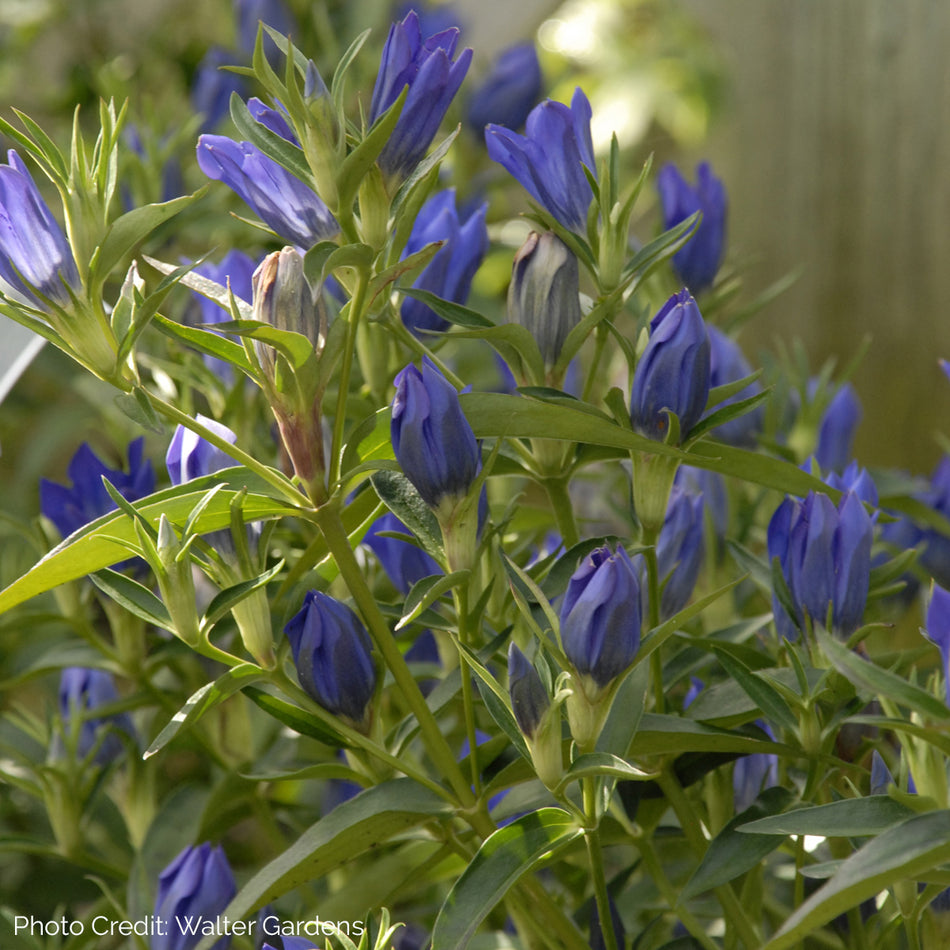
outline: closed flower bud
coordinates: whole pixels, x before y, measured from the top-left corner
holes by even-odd
[[[553,232],[532,232],[515,256],[508,293],[508,320],[526,327],[537,342],[547,369],[556,363],[568,334],[581,320],[578,265],[576,257]]]
[[[151,936],[150,950],[193,950],[203,939],[202,931],[191,935],[184,929],[175,925],[176,918],[188,917],[215,920],[227,907],[237,891],[235,879],[222,848],[206,842],[198,846],[185,848],[160,875],[154,913],[156,918],[168,924]],[[231,944],[231,938],[228,934],[214,943],[210,950],[227,950]]]
[[[828,406],[820,422],[816,448],[814,454],[822,470],[826,472],[833,471],[842,472],[852,458],[852,451],[856,430],[862,416],[862,406],[854,388],[849,382],[840,386]]]
[[[710,389],[732,383],[751,375],[753,370],[736,342],[714,326],[707,326],[710,343]],[[716,437],[729,444],[741,447],[753,447],[764,424],[764,407],[760,404],[749,411],[716,427],[712,432]],[[718,405],[718,409],[761,393],[761,386],[756,380]]]
[[[315,701],[330,712],[346,719],[356,728],[367,731],[370,717],[369,704],[375,691],[377,676],[371,653],[371,643],[362,622],[349,607],[325,594],[312,590],[305,597],[303,607],[285,626],[284,631],[292,647],[294,660],[301,686]]]
[[[701,221],[687,242],[673,257],[673,267],[680,280],[696,295],[713,284],[724,253],[727,204],[726,192],[721,182],[713,173],[709,164],[703,161],[697,167],[697,179],[695,187],[688,183],[674,165],[668,163],[658,172],[657,185],[663,212],[664,227],[668,230],[698,212],[702,213]]]
[[[591,552],[571,577],[560,611],[561,637],[565,653],[579,674],[590,679],[598,690],[603,689],[631,664],[639,647],[641,627],[641,597],[639,571],[621,545],[613,553],[605,546]]]
[[[830,630],[846,638],[861,625],[868,595],[873,524],[860,499],[851,491],[844,494],[837,508],[827,495],[811,493],[803,501],[787,498],[773,516],[768,529],[768,552],[770,561],[777,557],[792,600],[795,615],[790,618],[800,629],[804,624],[806,615],[816,624],[824,627],[831,610]],[[786,611],[775,597],[776,623],[782,636],[794,636]]]
[[[402,21],[392,24],[384,48],[371,102],[370,123],[374,122],[396,102],[404,87],[410,87],[402,111],[393,132],[377,160],[386,178],[397,179],[405,178],[424,156],[467,72],[472,58],[472,49],[464,49],[453,62],[459,35],[458,28],[450,28],[424,39],[417,14],[411,10]]]
[[[413,287],[429,291],[450,302],[466,304],[474,276],[481,264],[489,245],[485,219],[488,205],[482,204],[462,220],[456,208],[455,189],[447,189],[436,194],[425,203],[417,216],[403,255],[407,257],[434,242],[445,242],[413,283]],[[413,333],[442,331],[448,328],[448,323],[421,301],[406,297],[400,311],[404,323]]]
[[[876,508],[879,503],[879,494],[873,479],[867,469],[860,467],[856,461],[851,461],[840,474],[834,471],[830,472],[825,480],[829,486],[843,492],[852,490],[860,500]]]
[[[913,546],[923,540],[924,544],[920,557],[920,563],[937,582],[945,587],[950,587],[950,539],[941,531],[929,526],[924,528],[916,538],[908,531],[908,546]],[[950,517],[950,455],[944,455],[938,462],[931,475],[929,487],[919,495],[920,500],[944,517]]]
[[[63,669],[60,680],[58,698],[59,711],[65,734],[70,737],[75,729],[77,733],[75,751],[78,758],[84,758],[96,748],[95,762],[103,766],[116,759],[122,752],[122,742],[118,732],[134,738],[135,731],[129,716],[125,713],[102,716],[90,715],[100,708],[119,701],[112,676],[103,670],[77,667]]]
[[[950,593],[935,582],[932,587],[930,600],[926,616],[926,635],[939,648],[943,673],[945,682],[946,698],[948,706],[950,706]]]
[[[191,103],[195,113],[202,117],[201,132],[210,132],[229,115],[229,105],[232,94],[245,95],[247,82],[245,77],[225,68],[236,63],[240,58],[240,54],[214,45],[207,52],[197,67],[191,91]]]
[[[473,432],[461,409],[457,392],[428,358],[424,358],[421,370],[411,363],[395,377],[396,391],[392,409],[391,436],[395,455],[404,473],[430,507],[438,508],[444,503],[453,504],[466,495],[481,467],[480,452]]]
[[[694,589],[704,556],[703,530],[704,502],[702,495],[686,492],[674,487],[670,495],[666,518],[661,529],[656,547],[659,577],[662,585],[660,608],[660,619],[667,619],[687,605]]]
[[[651,322],[651,331],[648,343],[636,366],[631,393],[631,421],[635,430],[651,439],[663,441],[669,429],[668,411],[678,416],[681,435],[685,436],[701,417],[705,409],[710,387],[710,345],[705,323],[693,297],[684,289],[670,298]]]
[[[27,167],[14,150],[9,150],[7,164],[0,164],[0,278],[39,306],[44,306],[37,293],[62,306],[68,306],[71,301],[69,289],[79,290],[80,278],[67,238],[40,193]]]
[[[509,647],[508,661],[509,693],[515,718],[522,733],[529,738],[533,738],[541,724],[542,718],[550,705],[550,698],[535,668],[516,644],[512,642]]]
[[[518,131],[524,124],[532,108],[537,104],[542,88],[542,74],[536,49],[531,42],[512,46],[501,52],[489,73],[470,97],[467,115],[468,124],[480,135],[485,126],[491,123]]]
[[[753,753],[740,757],[735,764],[733,774],[734,808],[737,813],[744,811],[751,806],[762,789],[778,785],[778,756],[768,753]],[[768,724],[758,719],[755,723],[774,741],[774,736]]]
[[[485,130],[488,155],[504,167],[556,220],[570,230],[584,234],[593,193],[584,169],[597,174],[590,129],[591,113],[590,103],[581,89],[577,87],[570,107],[548,99],[534,108],[527,118],[525,134],[521,135],[499,125],[488,125]]]

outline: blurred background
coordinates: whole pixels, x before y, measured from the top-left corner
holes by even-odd
[[[461,1],[427,10],[461,21],[464,43],[477,49],[473,74],[485,69],[494,51],[527,36],[537,39],[550,97],[568,100],[575,82],[582,81],[593,102],[595,144],[603,147],[615,130],[635,170],[652,151],[658,164],[673,159],[691,176],[696,160],[709,159],[730,195],[728,266],[742,277],[740,300],[751,301],[791,273],[798,278],[743,329],[742,345],[755,365],[800,339],[814,372],[831,357],[846,367],[869,335],[871,344],[852,379],[865,406],[855,453],[864,464],[928,473],[942,451],[936,435],[950,406],[950,387],[936,361],[950,354],[950,326],[944,312],[950,284],[950,6],[926,0],[611,0]],[[127,99],[135,127],[153,130],[144,147],[153,163],[178,158],[186,187],[202,184],[193,160],[197,123],[188,124],[189,100],[203,58],[214,44],[233,50],[240,41],[231,0],[151,0],[0,0],[0,114],[12,120],[11,107],[21,108],[65,145],[76,104],[93,118],[99,95]],[[89,409],[102,395],[47,347],[0,409],[0,476],[9,502],[36,511],[35,484],[41,473],[55,478],[80,440],[100,424]],[[353,36],[369,25],[382,37],[395,9],[383,0],[287,0],[310,56],[331,64]],[[647,238],[660,227],[652,193],[643,204],[637,230]],[[153,200],[146,175],[134,199]],[[14,343],[0,333],[0,353],[10,358]]]

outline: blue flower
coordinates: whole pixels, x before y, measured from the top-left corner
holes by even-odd
[[[493,124],[515,130],[522,128],[531,110],[537,103],[542,91],[542,76],[539,59],[533,43],[522,43],[509,47],[501,52],[488,74],[472,95],[468,103],[467,120],[472,128],[481,133],[486,125]]]
[[[658,538],[656,549],[659,576],[662,586],[660,609],[661,619],[667,619],[687,605],[694,589],[704,556],[703,530],[704,518],[704,500],[701,494],[690,493],[674,487],[670,494],[666,516]]]
[[[284,36],[295,35],[298,31],[296,22],[285,4],[279,0],[234,0],[234,6],[237,19],[237,29],[239,46],[249,55],[254,52],[260,22],[265,24]],[[265,34],[266,42],[272,45],[272,41]]]
[[[707,328],[710,342],[710,389],[735,382],[752,374],[752,369],[737,343],[716,327],[709,324]],[[744,414],[716,427],[714,434],[728,444],[743,447],[753,447],[764,423],[764,408],[761,404]],[[747,399],[761,392],[761,385],[756,380],[718,405],[719,408]]]
[[[841,472],[852,458],[852,451],[856,429],[862,415],[861,403],[853,386],[848,382],[839,387],[826,409],[820,423],[816,448],[814,454],[822,470]],[[809,385],[809,395],[814,395],[816,380]]]
[[[422,207],[415,221],[403,255],[407,258],[432,242],[445,242],[415,280],[413,287],[427,290],[448,301],[463,304],[467,301],[473,279],[488,249],[489,242],[485,219],[488,205],[482,204],[462,221],[456,209],[455,189],[447,189],[432,196]],[[407,297],[402,304],[400,312],[405,325],[415,333],[442,331],[448,328],[448,323],[423,302]]]
[[[932,589],[926,617],[926,635],[932,642],[938,646],[940,652],[945,683],[947,705],[950,706],[950,593],[939,585],[934,582]]]
[[[781,635],[791,638],[795,636],[790,620],[799,628],[803,627],[806,614],[816,624],[824,626],[831,608],[831,632],[847,637],[861,625],[869,589],[870,559],[873,523],[855,492],[844,492],[837,508],[827,495],[812,492],[802,501],[786,498],[770,521],[768,532],[768,552],[770,561],[777,557],[792,600],[794,614],[790,619],[776,597],[774,601],[775,620]]]
[[[679,465],[674,481],[674,486],[691,493],[702,495],[705,507],[709,511],[715,536],[720,545],[725,539],[729,523],[729,500],[725,482],[721,474],[687,465]]]
[[[207,132],[213,129],[229,115],[231,95],[236,93],[243,98],[246,93],[246,79],[241,75],[223,67],[234,65],[240,56],[236,53],[214,45],[207,52],[197,67],[191,90],[191,101],[194,111],[202,117],[201,131]]]
[[[825,480],[830,487],[843,491],[853,491],[860,500],[876,508],[880,502],[877,488],[869,472],[864,468],[859,466],[857,461],[851,461],[840,474],[835,471],[830,472]]]
[[[39,306],[44,306],[39,294],[62,306],[68,306],[71,301],[69,289],[79,290],[80,278],[67,238],[40,193],[26,166],[14,150],[9,150],[7,164],[0,164],[0,278]]]
[[[70,461],[67,472],[72,488],[42,478],[40,485],[40,504],[43,515],[51,520],[63,538],[116,508],[102,481],[104,476],[127,501],[134,502],[155,492],[155,475],[150,461],[143,458],[144,439],[140,437],[128,446],[129,473],[109,468],[93,451],[87,443],[83,443]]]
[[[334,236],[340,228],[325,204],[314,191],[251,143],[246,141],[238,142],[223,136],[206,134],[200,136],[197,149],[198,165],[208,177],[225,183],[280,237],[305,249]]]
[[[202,933],[188,934],[174,924],[176,917],[193,916],[214,920],[225,910],[237,891],[235,879],[222,848],[206,842],[196,847],[186,847],[160,875],[154,913],[156,917],[169,923],[161,932],[151,936],[150,950],[192,950],[202,941]],[[231,943],[231,936],[224,936],[213,944],[211,950],[227,950]]]
[[[551,704],[550,698],[535,668],[515,643],[511,642],[509,647],[508,662],[509,694],[515,718],[522,733],[529,738],[533,738],[541,723],[542,718]]]
[[[418,16],[411,10],[403,20],[392,24],[384,48],[371,102],[370,123],[374,122],[392,106],[407,85],[409,89],[401,114],[389,139],[378,159],[378,165],[388,178],[405,178],[424,156],[466,74],[472,58],[472,49],[466,49],[453,61],[460,30],[453,27],[423,39]]]
[[[771,787],[778,784],[778,756],[768,753],[754,753],[740,757],[735,763],[733,774],[734,806],[736,812],[740,813],[750,807],[763,788]],[[755,722],[774,742],[774,736],[768,724],[760,719]]]
[[[395,377],[396,392],[392,408],[391,437],[395,455],[405,475],[430,507],[437,509],[445,498],[452,503],[467,494],[481,467],[480,451],[473,432],[461,409],[457,392],[428,358],[424,358],[421,370],[411,363]]]
[[[674,165],[668,164],[661,168],[657,177],[657,186],[663,211],[664,227],[668,230],[698,212],[702,213],[702,220],[687,242],[673,257],[673,268],[680,279],[695,295],[712,286],[724,253],[727,204],[727,196],[721,181],[714,175],[707,161],[697,165],[697,181],[695,186],[689,184]]]
[[[179,485],[197,478],[208,475],[237,464],[233,458],[217,447],[186,427],[179,425],[176,429],[166,454],[166,464],[172,484]],[[202,425],[231,444],[236,443],[236,435],[225,425],[198,413],[196,420]]]
[[[635,430],[651,439],[663,441],[670,425],[666,414],[673,411],[678,416],[681,435],[685,436],[699,420],[705,409],[710,387],[710,341],[703,318],[693,297],[685,289],[671,297],[651,322],[650,339],[635,369],[631,395],[631,421]]]
[[[134,739],[135,733],[130,717],[125,712],[104,716],[91,715],[97,708],[117,702],[119,698],[111,675],[102,670],[78,667],[69,667],[62,670],[59,687],[58,698],[59,710],[65,733],[70,735],[75,721],[79,719],[76,751],[78,758],[84,758],[98,746],[95,756],[96,763],[104,765],[116,759],[122,753],[122,741],[117,733],[121,732]]]
[[[374,693],[377,679],[368,635],[361,621],[350,608],[326,594],[311,589],[306,595],[301,609],[285,626],[284,631],[291,644],[294,660],[301,686],[318,703],[330,712],[348,719],[356,728],[368,728],[369,705]]]
[[[579,674],[589,676],[599,688],[605,687],[630,665],[639,647],[641,626],[641,597],[639,571],[621,545],[613,552],[605,545],[592,551],[571,577],[560,611],[561,635],[564,651]]]
[[[443,573],[436,561],[421,548],[413,543],[382,535],[383,531],[411,535],[409,530],[392,512],[388,512],[375,521],[364,538],[364,543],[373,551],[396,590],[403,594],[408,593],[412,586],[424,577]]]
[[[922,531],[918,540],[925,542],[920,557],[920,564],[942,585],[950,588],[950,540],[945,533],[927,525]],[[920,494],[920,500],[944,517],[950,517],[950,455],[944,455],[938,462],[933,471],[928,489]]]
[[[591,107],[582,89],[576,88],[570,107],[548,99],[534,108],[528,117],[524,136],[498,125],[488,125],[485,132],[489,156],[508,170],[519,183],[558,221],[570,230],[584,233],[593,193],[583,167],[596,174],[590,126]]]

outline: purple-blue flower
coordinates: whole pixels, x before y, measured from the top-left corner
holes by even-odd
[[[203,917],[208,920],[215,920],[227,907],[237,891],[235,879],[222,848],[206,842],[196,847],[186,847],[160,875],[154,912],[155,916],[168,924],[162,931],[151,936],[150,950],[193,950],[203,939],[202,933],[189,934],[176,925],[176,918]],[[215,942],[210,950],[227,950],[232,943],[229,935]]]
[[[408,593],[412,586],[424,577],[444,573],[436,561],[420,547],[410,542],[382,535],[383,531],[411,535],[410,531],[395,514],[388,512],[373,523],[363,540],[376,556],[393,585],[402,594]]]
[[[613,552],[605,546],[596,549],[587,556],[572,576],[560,609],[561,639],[565,653],[579,674],[589,676],[602,689],[630,665],[639,647],[641,626],[641,597],[639,570],[621,545]]]
[[[778,757],[770,753],[752,753],[741,757],[735,761],[733,774],[734,808],[739,813],[750,807],[762,790],[778,784]],[[774,741],[774,735],[767,723],[760,719],[755,724],[764,731]]]
[[[472,429],[462,411],[457,392],[428,358],[424,358],[421,370],[411,363],[395,377],[396,392],[392,407],[391,437],[395,455],[405,475],[430,507],[438,508],[443,499],[457,500],[467,493],[478,473],[481,463],[479,448]]]
[[[127,713],[119,713],[106,716],[91,715],[99,708],[118,702],[118,696],[112,676],[103,670],[79,667],[69,667],[62,670],[59,686],[58,697],[59,710],[65,733],[69,735],[74,727],[78,731],[76,749],[79,758],[84,758],[98,745],[94,760],[101,766],[111,762],[122,753],[122,741],[117,733],[121,732],[132,738],[136,733]]]
[[[370,640],[363,623],[348,606],[321,592],[312,589],[306,594],[302,608],[286,625],[284,631],[291,645],[296,669],[301,686],[315,701],[330,712],[348,719],[357,728],[367,728],[370,702],[374,693],[377,679]]]
[[[686,606],[693,592],[703,560],[704,552],[703,532],[704,520],[704,500],[702,494],[696,494],[674,487],[670,494],[666,515],[656,546],[659,579],[662,586],[660,602],[660,617],[665,620]]]
[[[930,601],[927,609],[926,620],[926,635],[939,648],[944,678],[947,703],[950,707],[950,593],[935,582],[932,586]]]
[[[201,132],[208,132],[212,130],[229,115],[231,97],[234,92],[243,98],[246,94],[247,82],[245,77],[224,67],[235,65],[240,58],[239,54],[218,46],[213,46],[207,52],[197,67],[191,90],[191,101],[194,111],[202,117]]]
[[[727,197],[725,189],[706,161],[697,165],[697,178],[695,186],[687,182],[674,164],[663,165],[657,176],[657,186],[662,208],[665,229],[669,230],[697,212],[702,212],[702,219],[686,243],[673,257],[673,268],[680,280],[696,295],[713,284],[724,253],[727,206]]]
[[[715,536],[721,544],[725,539],[729,524],[729,500],[725,482],[721,474],[687,465],[679,465],[674,481],[674,486],[694,494],[701,494],[706,508],[710,515]]]
[[[544,686],[536,669],[516,644],[512,641],[509,647],[508,662],[509,694],[515,719],[521,732],[529,738],[533,738],[544,715],[551,703],[547,690]]]
[[[944,532],[929,526],[925,526],[914,544],[923,539],[924,546],[920,555],[920,563],[939,584],[950,587],[950,538]],[[938,462],[932,473],[928,489],[920,495],[920,500],[944,517],[950,517],[950,455],[944,455]]]
[[[279,236],[305,250],[337,234],[339,226],[326,205],[314,191],[250,142],[238,142],[223,136],[207,134],[200,136],[197,149],[198,165],[208,177],[225,183]]]
[[[237,464],[232,457],[188,428],[179,425],[176,429],[166,454],[166,464],[172,484],[179,485],[197,478],[208,475]],[[236,435],[225,425],[198,413],[196,420],[203,426],[231,444],[236,443]]]
[[[500,125],[488,125],[485,132],[489,156],[508,170],[519,183],[558,221],[570,230],[584,233],[593,193],[583,168],[596,175],[596,167],[590,130],[591,110],[590,103],[581,89],[576,88],[570,107],[549,99],[536,106],[527,118],[525,134],[521,135]]]
[[[824,480],[828,485],[843,492],[852,490],[860,500],[876,508],[879,503],[878,490],[868,470],[858,465],[857,461],[851,461],[840,474],[836,471],[831,471]]]
[[[485,221],[488,205],[482,204],[462,220],[456,208],[455,189],[446,189],[435,194],[422,207],[415,221],[403,255],[407,257],[433,242],[445,242],[415,280],[413,287],[429,291],[441,298],[462,305],[467,301],[473,279],[488,249],[489,243]],[[403,302],[400,311],[404,324],[415,333],[444,331],[449,324],[422,301],[407,297]]]
[[[464,49],[453,62],[460,31],[454,27],[424,38],[417,14],[411,10],[403,20],[392,24],[384,48],[370,106],[370,123],[374,122],[393,105],[405,87],[409,89],[402,111],[391,136],[379,156],[378,163],[385,175],[392,178],[406,177],[424,156],[466,74],[472,58],[472,49]]]
[[[861,625],[868,595],[873,522],[855,492],[844,492],[837,508],[827,495],[812,492],[803,500],[786,498],[771,519],[768,529],[768,553],[770,562],[777,557],[792,600],[794,616],[789,618],[777,597],[773,596],[775,617],[780,634],[793,639],[795,634],[790,621],[801,630],[807,614],[816,625],[825,626],[831,608],[830,630],[846,638]]]
[[[282,0],[234,0],[234,7],[237,19],[237,33],[239,46],[249,55],[253,54],[260,23],[265,24],[284,36],[297,34],[297,25],[294,18]],[[272,44],[267,38],[266,42]]]
[[[72,301],[68,288],[79,290],[80,279],[75,260],[65,234],[42,197],[27,167],[12,148],[6,164],[0,164],[0,278],[39,306],[44,306],[38,294],[66,307]]]
[[[501,51],[487,76],[472,94],[468,104],[467,117],[468,124],[478,133],[482,133],[486,125],[493,124],[513,130],[521,129],[529,114],[540,98],[542,89],[542,74],[537,52],[533,43],[520,43]]]
[[[710,344],[710,389],[732,383],[751,375],[752,369],[737,343],[715,326],[707,325]],[[744,414],[720,425],[713,430],[716,437],[729,444],[742,447],[753,447],[764,424],[764,407],[760,404]],[[751,397],[761,392],[761,385],[755,381],[717,405],[717,409]]]
[[[40,483],[40,503],[42,514],[50,520],[64,539],[80,528],[117,508],[101,480],[105,477],[113,485],[122,497],[133,503],[155,492],[155,475],[150,461],[143,458],[144,439],[140,437],[130,443],[128,448],[129,472],[111,469],[96,455],[87,443],[83,443],[70,461],[67,472],[72,488],[44,479]]]
[[[844,383],[838,389],[828,405],[820,422],[816,449],[814,454],[822,470],[826,472],[833,471],[841,472],[852,458],[852,451],[856,429],[862,417],[862,407],[854,387],[849,383]],[[815,381],[809,386],[809,395],[814,395]]]
[[[685,436],[699,420],[705,409],[710,387],[710,343],[705,323],[695,301],[686,289],[671,297],[651,322],[650,339],[637,364],[632,384],[630,413],[632,425],[638,433],[662,442],[669,429],[668,411],[678,416],[681,435]]]

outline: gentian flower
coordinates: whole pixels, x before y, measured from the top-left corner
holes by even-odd
[[[621,545],[613,552],[605,545],[592,551],[573,574],[560,609],[561,635],[564,651],[579,674],[590,677],[598,688],[602,689],[628,667],[639,649],[641,625],[641,597],[639,571]]]
[[[546,366],[550,368],[556,363],[568,334],[581,321],[578,262],[574,254],[553,232],[531,232],[527,240],[515,255],[507,300],[507,312],[508,320],[526,327],[537,342]]]
[[[456,210],[455,189],[447,189],[432,196],[422,207],[415,221],[403,255],[407,258],[432,242],[445,242],[415,280],[413,287],[427,290],[448,301],[463,304],[467,301],[473,279],[488,249],[489,242],[485,219],[488,205],[482,204],[463,221]],[[448,328],[448,323],[423,302],[408,297],[403,301],[400,312],[404,323],[413,333],[443,331]]]
[[[679,420],[680,432],[684,436],[699,420],[705,409],[710,387],[710,345],[705,323],[693,297],[684,289],[670,298],[652,321],[649,341],[637,364],[633,379],[631,397],[631,421],[635,430],[651,439],[662,441],[668,429],[667,411],[675,413]]]
[[[461,409],[457,392],[428,358],[424,358],[421,370],[410,364],[395,377],[396,391],[392,409],[391,436],[396,458],[404,473],[430,507],[439,508],[443,501],[454,503],[467,493],[481,466],[479,449],[473,432]]]
[[[251,143],[246,141],[238,142],[223,136],[206,134],[199,137],[197,150],[198,164],[208,177],[225,183],[280,237],[305,249],[334,236],[340,228],[325,204],[314,191]]]
[[[537,103],[542,91],[542,75],[537,52],[533,43],[522,43],[509,47],[501,52],[488,74],[473,93],[469,101],[467,113],[468,124],[480,135],[486,125],[493,124],[515,130],[522,128],[531,110]]]
[[[950,588],[950,539],[942,532],[931,527],[924,527],[918,540],[924,541],[924,546],[919,559],[921,564],[939,584]],[[950,517],[950,455],[944,455],[937,464],[931,476],[929,488],[921,494],[920,499],[939,514],[945,517]]]
[[[407,85],[409,89],[401,114],[389,139],[378,159],[379,167],[388,178],[405,178],[424,156],[466,74],[472,58],[472,49],[466,49],[453,61],[459,34],[458,28],[450,28],[423,39],[418,15],[411,10],[402,21],[392,24],[384,48],[371,102],[370,123],[374,122],[392,106]]]
[[[853,386],[849,382],[840,386],[828,405],[820,422],[816,449],[814,455],[823,471],[842,471],[851,459],[856,428],[862,417],[861,403]],[[810,395],[814,393],[814,381],[810,387]]]
[[[926,616],[926,636],[939,647],[945,684],[947,706],[950,706],[950,593],[939,585],[934,582]]]
[[[161,932],[151,936],[150,950],[193,950],[201,941],[203,935],[183,933],[174,923],[176,917],[193,916],[213,920],[223,912],[237,892],[236,883],[223,849],[206,842],[196,847],[186,847],[160,875],[154,913],[156,917],[170,923]],[[224,936],[213,944],[211,950],[228,950],[231,944],[231,936]]]
[[[237,464],[234,459],[217,447],[186,427],[179,425],[176,429],[166,454],[166,466],[173,485],[180,485],[197,478],[208,475]],[[236,442],[236,435],[225,425],[198,413],[195,419],[205,427],[231,444]]]
[[[67,238],[40,193],[26,166],[15,151],[10,149],[7,164],[0,164],[0,278],[40,307],[44,305],[38,294],[62,306],[69,306],[71,299],[68,288],[79,290],[80,278]]]
[[[749,808],[763,788],[771,787],[778,784],[778,756],[768,753],[752,753],[741,757],[735,761],[733,776],[734,806],[737,814]],[[755,722],[774,741],[774,735],[767,723],[760,719]]]
[[[699,211],[703,214],[700,223],[686,243],[672,258],[673,269],[680,279],[695,295],[712,286],[724,253],[727,200],[725,189],[706,161],[697,165],[697,180],[695,186],[690,185],[674,165],[668,164],[661,168],[657,176],[657,187],[662,207],[665,230],[669,230]]]
[[[373,523],[363,540],[376,556],[393,585],[402,594],[408,593],[412,586],[424,577],[443,573],[436,561],[421,548],[414,544],[391,537],[382,536],[382,532],[402,533],[408,535],[412,534],[394,513],[388,512]]]
[[[889,784],[896,784],[892,774],[880,753],[875,749],[872,754],[872,763],[870,779],[870,786],[869,790],[871,795],[877,795],[886,794]]]
[[[656,546],[659,579],[663,585],[660,600],[660,617],[665,620],[686,606],[693,592],[704,557],[703,530],[704,499],[702,495],[690,493],[674,487],[670,495],[667,512]]]
[[[63,538],[116,508],[101,479],[106,478],[127,501],[134,502],[155,492],[155,475],[150,461],[143,458],[144,439],[139,437],[128,446],[129,472],[110,469],[93,451],[86,442],[82,444],[69,463],[67,473],[72,484],[71,488],[42,478],[40,485],[40,503],[42,514],[51,520]]]
[[[736,342],[714,326],[707,325],[710,344],[710,389],[735,382],[752,374],[752,369]],[[753,447],[764,423],[764,406],[758,405],[750,411],[716,427],[714,434],[728,444],[743,447]],[[761,385],[756,380],[718,405],[717,409],[751,397],[761,392]]]
[[[680,465],[677,469],[673,488],[679,488],[690,493],[702,495],[705,507],[710,515],[715,536],[720,543],[724,541],[728,530],[729,520],[729,501],[725,482],[721,474],[687,465]]]
[[[527,118],[525,135],[521,135],[499,125],[487,125],[485,132],[489,156],[508,170],[519,183],[558,221],[570,230],[581,233],[585,231],[588,212],[593,196],[583,166],[596,175],[596,167],[590,130],[591,109],[587,96],[577,87],[570,107],[549,99],[536,106]]]
[[[237,19],[237,32],[239,45],[248,55],[253,54],[260,23],[267,25],[283,36],[294,35],[298,32],[295,20],[285,4],[280,0],[234,0],[234,7]],[[272,41],[266,38],[266,42],[272,45]]]
[[[78,667],[63,668],[60,680],[58,696],[59,711],[66,735],[71,732],[73,720],[80,719],[76,751],[78,758],[84,758],[98,745],[95,760],[97,764],[104,765],[116,759],[122,752],[122,741],[116,733],[120,731],[133,738],[136,732],[127,713],[98,717],[90,715],[98,708],[119,701],[112,676],[103,670]]]
[[[377,678],[368,635],[360,619],[348,606],[321,592],[311,590],[306,595],[301,609],[285,626],[284,631],[291,644],[294,660],[301,686],[318,703],[330,712],[345,718],[357,728],[366,729],[369,723],[369,704],[375,690]]]
[[[229,115],[231,97],[234,92],[243,98],[246,93],[246,79],[241,75],[223,67],[235,64],[240,58],[239,54],[214,45],[207,52],[197,67],[191,91],[191,103],[195,112],[202,117],[201,131],[209,132]]]
[[[535,668],[516,644],[511,642],[509,648],[508,661],[509,693],[515,718],[522,733],[529,738],[533,738],[538,730],[545,713],[551,705],[550,697]]]
[[[840,474],[835,471],[830,472],[825,480],[830,487],[843,491],[853,491],[860,500],[876,508],[880,502],[877,488],[869,472],[864,468],[859,466],[857,461],[851,461]]]
[[[795,615],[790,619],[801,629],[806,615],[823,627],[831,607],[831,631],[846,638],[861,625],[868,594],[873,524],[858,496],[850,491],[844,493],[837,508],[827,495],[812,492],[802,501],[786,498],[771,519],[768,530],[768,553],[770,561],[777,557],[792,599]],[[775,619],[781,635],[792,638],[794,634],[784,609],[774,596]]]

